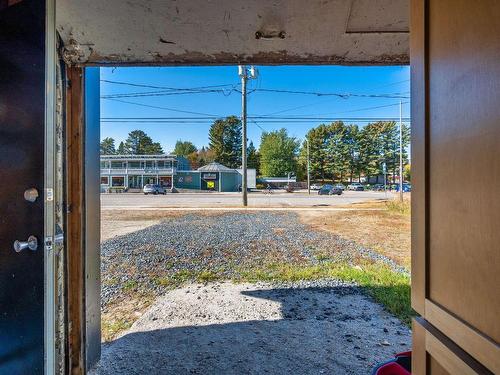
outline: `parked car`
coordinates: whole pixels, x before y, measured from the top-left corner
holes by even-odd
[[[323,185],[319,191],[318,189],[318,195],[340,195],[342,194],[342,190],[339,188],[335,186],[326,184],[327,185]]]
[[[345,186],[343,184],[339,183],[333,186],[343,191],[345,190]]]
[[[385,189],[383,184],[375,184],[374,186],[373,184],[372,190],[375,191],[384,191]],[[388,186],[387,189],[388,190],[390,190]]]
[[[403,187],[403,192],[411,192],[411,185],[409,184],[405,184],[404,182]],[[395,188],[396,192],[399,192],[399,183]]]
[[[158,195],[156,194],[161,194],[165,195],[166,193],[166,189],[164,186],[157,184],[146,184],[143,188],[143,193],[146,195],[151,194]]]
[[[347,190],[360,191],[364,191],[364,187],[361,183],[357,182],[353,183],[352,183],[347,186]]]
[[[312,184],[310,187],[311,190],[316,190],[316,191],[321,189],[322,186],[318,184]]]

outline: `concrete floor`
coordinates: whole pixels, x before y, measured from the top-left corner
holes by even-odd
[[[146,195],[139,193],[125,193],[121,194],[101,194],[101,205],[102,209],[151,208],[222,208],[241,207],[241,193],[183,193],[160,195]],[[249,207],[255,207],[284,208],[289,207],[304,208],[335,207],[372,200],[388,198],[392,197],[391,193],[368,191],[361,192],[353,191],[346,191],[340,196],[319,195],[313,190],[309,196],[306,192],[287,193],[280,191],[275,191],[271,194],[265,194],[261,192],[249,193],[248,202]]]
[[[336,374],[356,375],[369,374],[376,364],[392,358],[395,353],[411,349],[410,331],[399,321],[359,291],[356,287],[333,281],[313,282],[303,282],[296,285],[244,284],[219,283],[204,285],[191,285],[168,292],[162,297],[127,331],[113,341],[104,344],[101,361],[90,375],[170,375],[198,374],[203,375],[299,375]]]

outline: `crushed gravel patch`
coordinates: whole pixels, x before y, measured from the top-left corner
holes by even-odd
[[[229,279],[235,276],[248,264],[257,265],[270,260],[314,264],[319,262],[318,253],[329,260],[354,264],[361,258],[383,262],[398,272],[408,273],[406,269],[399,266],[389,258],[333,234],[314,230],[299,221],[298,214],[291,212],[261,212],[233,212],[216,215],[203,215],[189,214],[182,216],[168,218],[160,223],[132,233],[106,240],[101,245],[102,304],[104,308],[120,296],[125,288],[160,296],[168,290],[168,286],[163,285],[162,280],[175,275],[184,274],[189,281],[189,274],[214,269],[222,277]]]

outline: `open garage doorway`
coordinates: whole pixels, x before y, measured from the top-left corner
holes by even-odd
[[[100,183],[111,188],[107,194],[117,194],[130,186],[122,175],[99,177],[99,76],[94,67],[103,65],[294,64],[388,65],[409,63],[408,7],[411,3],[413,204],[412,221],[412,305],[421,317],[413,318],[413,350],[412,373],[500,373],[498,310],[498,254],[498,162],[499,108],[496,99],[499,73],[499,2],[492,0],[473,2],[450,0],[375,1],[353,0],[311,1],[255,1],[185,2],[141,1],[8,0],[0,2],[2,86],[2,169],[5,191],[1,196],[5,225],[1,225],[0,373],[62,373],[85,374],[100,356],[99,211],[98,199]],[[248,280],[272,282],[294,280],[295,270],[276,264]],[[149,372],[168,370],[148,345],[153,329],[145,329],[144,344]],[[220,175],[225,171],[219,164],[208,167],[205,187],[216,193],[223,193]],[[239,369],[256,363],[269,366],[266,353],[255,350],[253,359],[231,364]],[[368,267],[357,264],[349,269],[350,282],[357,281],[356,275],[367,275]],[[240,291],[246,298],[268,295],[264,300],[286,300],[283,295]],[[329,356],[315,355],[300,354],[300,364],[309,364]],[[190,373],[212,368],[211,363],[187,364]],[[289,191],[291,176],[269,180],[270,190],[285,181]],[[188,329],[174,340],[193,348]],[[159,325],[155,338],[161,340],[175,332]],[[381,299],[390,288],[374,288],[372,298]],[[196,361],[213,359],[209,353],[197,352]],[[337,280],[346,276],[345,269],[334,269]],[[125,341],[120,341],[126,358],[132,358]],[[319,269],[332,259],[316,257]],[[132,369],[123,361],[112,369]],[[148,184],[163,187],[159,176]],[[235,326],[239,337],[244,337],[239,320]],[[286,232],[280,222],[273,235]],[[306,255],[314,254],[314,246],[305,247]],[[297,229],[285,238],[297,240]],[[145,181],[136,178],[132,186],[141,186]],[[157,316],[152,309],[151,321],[157,321]],[[204,236],[216,232],[207,227]],[[296,343],[312,342],[299,337]],[[383,342],[380,347],[390,347],[391,342]],[[152,160],[138,160],[146,166]],[[299,281],[308,278],[302,271]],[[170,190],[176,185],[172,175]],[[351,190],[359,190],[360,180]],[[265,347],[261,340],[252,341]]]
[[[141,68],[100,68],[101,309],[103,352],[96,374],[108,374],[122,366],[124,373],[140,368],[159,373],[234,373],[243,368],[245,373],[336,373],[340,372],[365,373],[375,364],[391,357],[393,350],[404,351],[410,349],[409,238],[410,161],[409,156],[409,71],[408,67],[255,66],[247,83],[247,208],[242,205],[242,86],[238,66],[209,67]],[[399,136],[402,135],[405,199],[399,203]]]

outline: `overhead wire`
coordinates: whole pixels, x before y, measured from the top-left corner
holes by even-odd
[[[178,109],[134,102],[119,99],[121,98],[151,96],[178,95],[214,92],[222,93],[228,95],[233,91],[240,92],[236,87],[237,84],[226,84],[186,88],[160,86],[130,83],[121,81],[101,80],[101,82],[138,87],[162,89],[158,91],[140,92],[103,95],[103,99],[150,108],[182,113],[206,116],[210,117],[205,119],[197,118],[143,118],[103,118],[102,122],[133,122],[141,121],[145,122],[158,121],[198,121],[226,117],[218,115]],[[310,117],[305,117],[302,115],[290,115],[290,117],[274,116],[272,115],[303,108],[317,103],[308,104],[287,109],[263,115],[255,115],[247,117],[260,127],[260,125],[254,120],[258,118],[260,123],[264,120],[277,123],[290,122],[317,121],[336,121],[344,119],[351,121],[357,121],[396,120],[397,118],[350,118]],[[404,93],[384,94],[359,94],[343,93],[345,94],[308,91],[301,91],[260,88],[261,82],[257,82],[256,87],[250,90],[249,93],[257,91],[312,95],[319,96],[334,96],[338,98],[347,99],[351,97],[376,98],[405,98]],[[320,115],[356,112],[388,107],[399,105],[399,103],[385,105],[368,107],[331,113],[324,113]],[[409,81],[409,80],[392,83],[392,85]],[[220,89],[224,87],[232,87],[229,89]]]
[[[103,82],[113,84],[130,86],[135,87],[151,88],[167,90],[191,89],[196,89],[196,90],[200,89],[213,88],[221,87],[234,86],[238,83],[226,84],[212,85],[204,86],[189,88],[184,88],[172,87],[160,86],[145,84],[138,84],[129,82],[117,81],[116,81],[101,79],[100,82]]]
[[[345,93],[322,92],[308,91],[297,91],[291,90],[275,89],[257,88],[253,91],[266,92],[284,93],[291,94],[310,95],[317,96],[335,96],[340,98],[347,99],[351,97],[374,98],[402,99],[409,99],[409,96],[403,96],[403,93],[376,94],[367,94]]]
[[[181,110],[173,108],[164,107],[145,104],[127,101],[119,99],[117,99],[109,98],[108,100],[129,104],[140,106],[157,109],[166,110],[174,112],[184,113],[208,116],[222,117],[224,116],[219,116],[217,115],[198,112]]]
[[[206,86],[187,88],[182,88],[137,84],[125,82],[105,80],[100,80],[103,82],[126,85],[137,87],[145,87],[150,88],[163,89],[162,91],[123,93],[111,94],[103,95],[102,98],[119,97],[159,96],[168,95],[173,95],[191,93],[213,93],[215,92],[224,94],[234,92],[242,92],[237,89],[237,84],[229,84]],[[366,98],[408,99],[408,96],[403,96],[407,93],[393,93],[371,94],[343,93],[311,91],[301,91],[281,89],[272,89],[260,87],[260,81],[258,86],[250,90],[249,93],[256,92],[267,92],[304,95],[323,96],[334,96],[339,98],[346,99],[353,97]],[[230,87],[232,88],[229,90],[220,89],[223,87]]]

